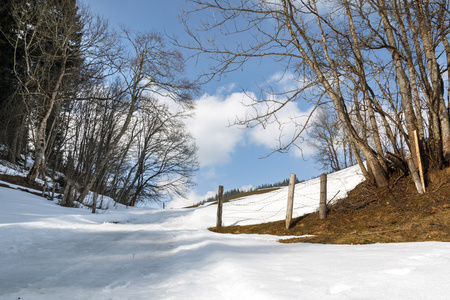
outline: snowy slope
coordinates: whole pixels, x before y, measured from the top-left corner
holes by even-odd
[[[90,214],[88,210],[59,207],[55,203],[21,191],[0,187],[0,299],[189,299],[447,299],[450,289],[450,244],[433,242],[420,243],[356,245],[279,244],[278,237],[257,235],[223,235],[208,231],[207,227],[214,226],[216,206],[206,206],[195,209],[163,210],[120,208],[100,214]],[[242,200],[242,203],[258,202],[257,198]],[[309,188],[306,183],[302,190]],[[263,194],[260,201],[268,196]]]
[[[286,219],[286,210],[288,195],[288,187],[285,187],[269,193],[241,198],[231,202],[224,203],[223,210],[223,222],[224,226],[258,224]],[[346,196],[353,188],[364,180],[362,173],[357,165],[341,171],[327,175],[327,199],[334,201],[338,200]],[[294,203],[293,218],[318,210],[320,196],[320,177],[309,181],[296,184],[294,192]]]

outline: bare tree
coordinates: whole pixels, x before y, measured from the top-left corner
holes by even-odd
[[[144,201],[161,199],[164,195],[173,194],[182,195],[184,190],[193,184],[192,180],[195,171],[198,167],[196,159],[196,148],[191,137],[186,133],[182,119],[182,115],[170,113],[169,109],[164,106],[155,106],[159,109],[149,111],[147,110],[141,111],[139,115],[139,130],[136,136],[136,146],[130,151],[136,159],[129,169],[127,176],[123,179],[122,188],[117,197],[118,201],[133,206],[139,200]]]
[[[302,88],[285,94],[286,98],[271,111],[258,115],[254,118],[246,121],[257,120],[264,123],[272,115],[289,101],[301,101],[311,97],[311,93],[304,93],[312,86],[324,92],[319,97],[319,99],[325,95],[333,104],[343,126],[354,144],[362,151],[379,186],[387,186],[387,177],[377,158],[377,152],[370,147],[367,140],[360,137],[354,127],[347,110],[347,104],[344,98],[344,86],[341,81],[342,70],[338,62],[346,53],[339,50],[336,42],[342,38],[341,33],[334,26],[332,16],[338,17],[336,10],[331,14],[325,9],[326,13],[321,14],[315,1],[297,2],[285,0],[279,2],[261,1],[239,1],[235,2],[227,1],[191,1],[195,5],[190,13],[209,10],[214,12],[214,18],[203,22],[203,30],[210,31],[220,28],[228,34],[240,34],[246,32],[253,38],[231,49],[212,40],[203,40],[194,45],[189,46],[202,52],[216,55],[218,63],[211,75],[215,76],[231,69],[235,66],[240,66],[250,59],[270,56],[281,62],[286,70],[293,70],[308,83]],[[200,41],[200,37],[191,32],[195,42]]]
[[[316,162],[320,163],[323,169],[327,170],[338,171],[348,166],[347,161],[347,151],[350,149],[343,137],[340,129],[338,117],[331,111],[327,110],[320,110],[315,117],[311,127],[308,131],[309,142],[316,150],[314,157]]]
[[[266,103],[268,108],[242,121],[247,124],[255,123],[264,126],[275,118],[278,111],[284,108],[288,102],[317,100],[312,104],[320,106],[328,101],[332,103],[335,111],[355,153],[362,153],[367,162],[367,170],[360,164],[367,179],[374,178],[378,186],[387,186],[389,177],[385,152],[392,151],[404,159],[404,154],[400,149],[407,148],[415,157],[418,152],[414,142],[414,133],[425,139],[424,123],[432,124],[433,140],[443,142],[435,149],[447,157],[448,117],[443,95],[441,71],[437,68],[440,49],[445,49],[448,24],[444,21],[448,15],[448,5],[443,1],[428,2],[422,1],[409,2],[394,0],[336,1],[292,0],[268,1],[192,0],[184,16],[185,25],[192,38],[187,47],[216,60],[216,64],[205,76],[210,80],[241,67],[250,60],[272,58],[288,73],[293,73],[302,84],[295,89],[278,93],[276,99],[268,98],[255,99],[257,103]],[[200,24],[196,28],[193,24],[198,13],[204,14]],[[219,42],[214,35],[233,39],[229,42]],[[300,130],[284,150],[290,147],[304,130]],[[430,111],[429,121],[422,118],[424,109]],[[421,95],[428,97],[426,102],[421,101]]]
[[[124,50],[119,55],[111,57],[109,61],[109,66],[112,70],[116,70],[123,87],[121,94],[125,95],[127,107],[123,122],[114,134],[107,150],[96,164],[92,176],[86,181],[78,200],[82,202],[98,179],[107,163],[129,128],[135,113],[142,109],[155,109],[153,100],[160,96],[174,101],[183,107],[187,108],[191,107],[191,93],[196,90],[196,86],[181,76],[184,70],[184,61],[182,55],[178,51],[166,48],[162,36],[157,33],[134,34],[123,27],[121,39],[125,44],[117,44],[118,49]]]

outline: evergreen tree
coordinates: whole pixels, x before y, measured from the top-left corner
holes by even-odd
[[[14,163],[23,151],[27,136],[25,130],[17,130],[23,128],[26,118],[26,110],[18,93],[19,83],[14,72],[21,72],[20,68],[22,55],[21,49],[17,49],[16,58],[14,54],[15,49],[8,38],[14,34],[14,20],[11,13],[13,5],[18,1],[10,0],[3,0],[0,5],[0,99],[0,143],[6,147],[2,154]]]
[[[64,1],[60,0],[44,0],[42,1],[25,1],[11,3],[7,10],[13,20],[11,33],[5,35],[10,44],[14,46],[14,74],[20,84],[18,88],[21,93],[21,100],[27,111],[27,119],[34,129],[34,145],[35,161],[28,175],[28,179],[32,181],[36,178],[41,169],[45,164],[44,157],[50,157],[52,147],[47,147],[49,141],[56,141],[52,134],[57,131],[59,114],[64,101],[73,99],[76,92],[76,86],[79,81],[79,70],[82,63],[81,54],[81,48],[83,24],[75,0]],[[26,68],[26,72],[19,71]]]

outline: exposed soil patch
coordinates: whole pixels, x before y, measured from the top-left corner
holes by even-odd
[[[408,176],[395,181],[395,185],[382,189],[375,188],[364,183],[356,187],[348,196],[329,208],[328,217],[324,220],[320,220],[317,212],[297,218],[289,230],[285,230],[285,221],[245,226],[232,226],[220,228],[209,228],[213,231],[224,233],[235,233],[268,234],[284,236],[288,235],[292,236],[315,235],[311,237],[303,237],[279,240],[284,243],[297,242],[332,243],[337,244],[356,244],[400,242],[435,241],[450,241],[450,168],[430,173],[427,193],[422,195],[418,194],[412,181]]]
[[[8,182],[12,184],[22,186],[28,188],[37,190],[42,191],[43,187],[37,183],[35,182],[28,182],[26,178],[25,177],[9,175],[4,174],[0,174],[0,180],[3,181]]]

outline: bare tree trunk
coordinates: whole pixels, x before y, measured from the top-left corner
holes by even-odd
[[[335,62],[329,56],[326,38],[321,26],[321,21],[319,17],[316,18],[322,35],[322,44],[324,51],[324,55],[336,79],[333,86],[328,80],[321,70],[316,57],[311,57],[311,55],[314,51],[309,39],[304,31],[300,30],[297,25],[292,12],[293,6],[291,2],[287,0],[283,0],[283,4],[287,26],[295,45],[304,59],[315,73],[332,101],[342,123],[344,128],[355,143],[356,147],[360,149],[363,154],[366,158],[369,165],[372,171],[376,182],[379,187],[384,187],[388,186],[388,181],[383,169],[379,163],[378,159],[373,150],[362,140],[358,136],[357,132],[353,127],[343,100],[340,89],[339,76]],[[307,52],[300,43],[292,27],[292,24],[296,24],[296,27],[299,33],[307,43],[308,48],[312,51]],[[317,11],[316,6],[313,10]]]
[[[354,156],[364,176],[366,180],[372,184],[376,183],[373,177],[368,171],[361,158],[358,151],[353,142],[350,143],[350,144],[354,154]]]
[[[111,144],[109,150],[105,154],[96,167],[94,173],[90,179],[84,187],[78,199],[78,202],[83,203],[84,198],[87,196],[90,190],[99,176],[103,171],[103,169],[108,162],[109,159],[113,153],[116,147],[125,133],[131,120],[133,114],[135,110],[135,106],[137,102],[137,97],[133,97],[130,105],[126,119],[120,131]]]
[[[448,112],[445,106],[443,83],[438,64],[435,52],[436,48],[435,43],[431,34],[431,28],[433,27],[431,17],[427,11],[429,3],[421,1],[416,1],[414,6],[418,21],[425,55],[428,65],[428,70],[432,88],[431,94],[432,106],[437,113],[439,120],[441,132],[442,150],[444,159],[450,159],[450,127],[448,115]]]
[[[37,128],[36,136],[37,138],[37,143],[35,153],[35,161],[29,172],[27,176],[27,180],[31,182],[35,181],[38,175],[39,170],[43,167],[44,163],[44,159],[46,147],[46,137],[45,133],[47,121],[50,116],[54,106],[59,89],[65,74],[65,60],[60,70],[62,70],[58,78],[58,80],[53,91],[47,107],[45,107],[45,113],[40,122]]]
[[[416,113],[418,131],[419,135],[419,139],[422,143],[424,139],[424,133],[423,124],[422,111],[420,103],[420,98],[417,84],[416,79],[416,70],[415,70],[413,58],[410,46],[409,39],[405,26],[403,22],[403,17],[408,9],[397,2],[398,0],[392,1],[393,6],[393,10],[398,24],[400,28],[402,44],[405,52],[405,60],[407,64],[409,75]],[[416,34],[414,26],[412,26],[411,29],[414,35]]]
[[[408,164],[409,169],[417,190],[419,192],[417,193],[423,194],[424,192],[422,184],[416,168],[412,159],[410,155],[407,155],[406,160]]]
[[[93,198],[92,209],[92,213],[94,214],[96,213],[97,201],[98,197],[98,193],[96,192],[94,192]]]
[[[441,30],[441,39],[444,45],[445,50],[446,54],[446,60],[447,66],[450,66],[450,45],[449,41],[447,37],[443,32],[443,30]],[[450,68],[447,68],[447,108],[449,108],[450,106]]]
[[[408,138],[406,141],[416,164],[418,163],[416,158],[418,150],[415,145],[413,138],[414,131],[417,130],[417,121],[412,104],[411,85],[403,67],[402,59],[400,55],[400,51],[397,47],[397,42],[394,35],[392,26],[387,15],[387,9],[385,0],[378,0],[378,6],[374,6],[378,11],[382,21],[385,34],[390,47],[389,47],[394,63],[399,90],[403,109],[403,113],[405,117],[405,121],[408,134]]]
[[[344,1],[344,5],[346,9],[347,17],[350,30],[352,37],[352,41],[353,51],[356,58],[357,64],[357,74],[359,77],[360,87],[363,93],[364,99],[365,100],[369,116],[369,120],[371,125],[372,130],[372,134],[375,146],[377,153],[378,160],[383,169],[387,174],[388,168],[384,156],[378,126],[375,115],[373,107],[373,102],[369,94],[365,71],[364,70],[364,61],[359,45],[357,34],[355,29],[352,15],[350,11],[349,5],[347,1]]]

